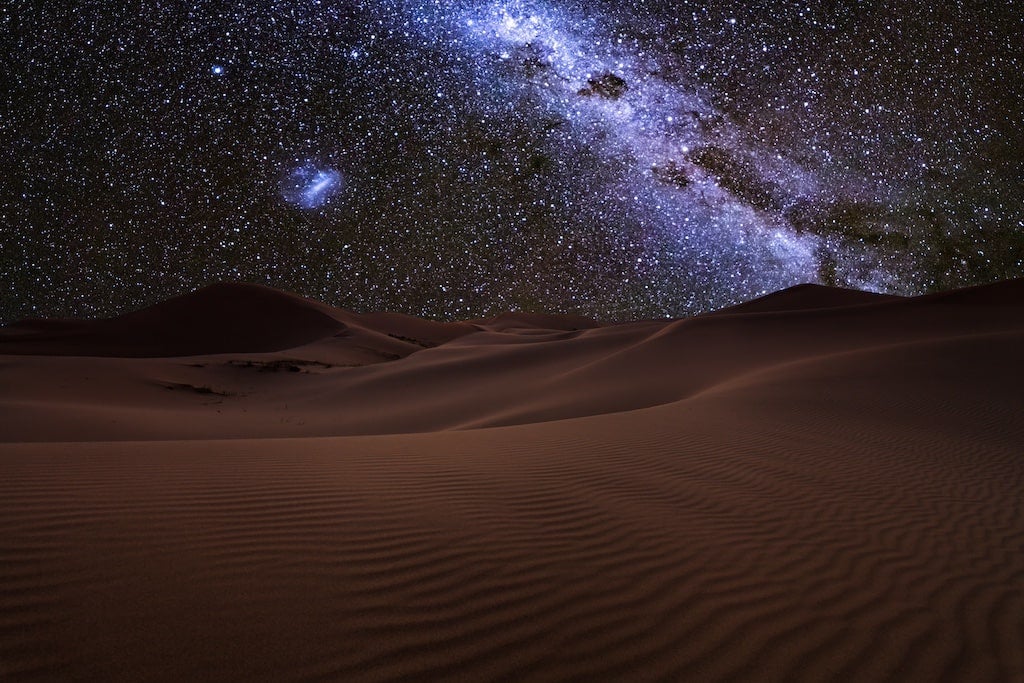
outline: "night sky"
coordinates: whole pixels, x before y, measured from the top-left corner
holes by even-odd
[[[0,6],[5,81],[0,102],[0,141],[5,157],[0,193],[0,323],[20,318],[112,315],[220,280],[260,282],[355,310],[389,310],[445,319],[477,317],[510,310],[580,313],[605,320],[677,316],[714,309],[804,281],[909,295],[1024,275],[1024,6],[1019,2],[739,2],[674,0],[420,1],[266,0],[262,2],[14,2]]]

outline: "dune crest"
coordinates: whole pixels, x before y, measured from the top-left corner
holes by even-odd
[[[776,312],[821,309],[877,304],[887,301],[899,301],[902,297],[813,284],[801,284],[756,299],[717,311],[716,314],[752,313],[757,312]]]

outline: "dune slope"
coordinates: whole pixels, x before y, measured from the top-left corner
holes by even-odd
[[[212,296],[208,290],[117,319],[93,323],[118,334],[101,338],[96,332],[83,343],[17,330],[0,335],[0,404],[0,438],[10,441],[138,440],[324,436],[418,432],[522,424],[631,410],[680,401],[751,373],[815,357],[894,345],[923,344],[970,335],[1017,333],[1024,327],[1024,286],[1016,281],[944,295],[904,299],[816,287],[795,287],[741,307],[691,319],[604,325],[572,317],[509,315],[472,323],[439,323],[392,315],[351,313],[264,288],[241,286]],[[218,349],[201,355],[138,358],[115,357],[130,343],[150,354],[157,348]],[[152,330],[171,327],[188,331],[153,343]],[[293,336],[299,340],[293,348],[267,352]],[[261,331],[238,340],[239,329]]]
[[[904,301],[791,290],[757,305],[690,320],[604,325],[514,315],[447,328],[386,315],[329,314],[352,334],[324,337],[284,351],[166,358],[0,355],[4,417],[0,430],[0,582],[0,680],[345,680],[1024,681],[1024,391],[1024,287],[1015,282]],[[155,383],[211,382],[213,394]]]

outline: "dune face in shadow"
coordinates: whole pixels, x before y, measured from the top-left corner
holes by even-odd
[[[380,680],[1024,681],[1024,371],[1024,280],[908,299],[804,285],[699,318],[609,325],[578,318],[525,314],[443,324],[394,314],[356,314],[262,287],[223,284],[108,321],[32,321],[0,331],[0,678],[15,680]]]
[[[0,339],[0,349],[3,353],[55,355],[127,357],[166,357],[246,351],[256,352],[282,350],[333,335],[345,333],[345,324],[330,315],[330,309],[292,295],[256,285],[218,284],[117,318],[93,321],[25,321],[8,328]]]

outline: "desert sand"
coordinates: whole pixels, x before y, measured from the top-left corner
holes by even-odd
[[[255,285],[218,285],[107,321],[23,321],[0,332],[0,679],[125,681],[332,680],[1024,681],[1024,281],[1009,282],[908,299],[804,285],[695,319],[608,324],[567,316],[509,314],[492,319],[445,324],[394,314],[356,314]]]

